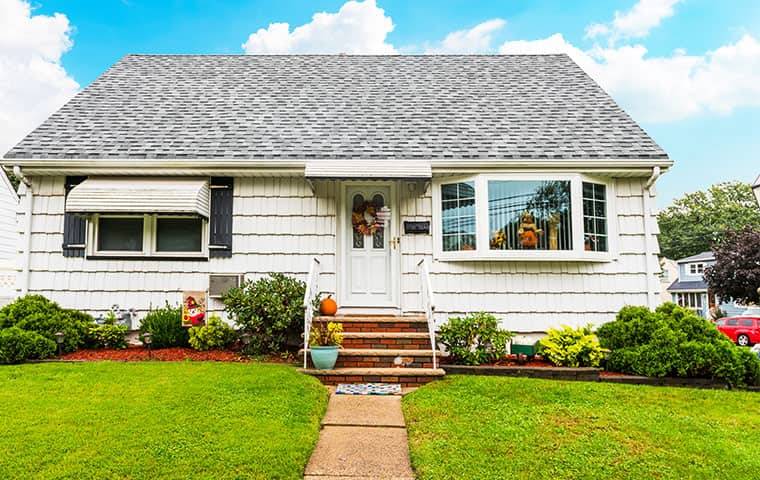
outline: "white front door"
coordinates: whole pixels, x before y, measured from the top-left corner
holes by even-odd
[[[386,185],[348,185],[346,189],[343,222],[345,274],[343,305],[351,307],[394,307],[392,245],[393,234],[392,221],[387,222],[382,228],[370,229],[373,221],[372,213],[378,211],[385,206],[394,211],[391,202],[391,187]]]

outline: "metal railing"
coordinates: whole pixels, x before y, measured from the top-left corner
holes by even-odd
[[[306,282],[306,286],[303,303],[305,308],[304,317],[304,368],[307,368],[308,362],[307,356],[308,352],[310,331],[314,314],[314,300],[316,295],[319,294],[319,280],[321,265],[319,259],[312,257]]]
[[[420,291],[423,309],[426,317],[432,352],[433,369],[437,368],[437,363],[435,335],[435,325],[434,321],[435,301],[434,294],[432,287],[428,263],[424,258],[418,263],[418,267],[420,282]]]

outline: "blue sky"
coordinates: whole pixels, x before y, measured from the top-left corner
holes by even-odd
[[[757,0],[711,1],[706,0],[532,1],[403,1],[377,0],[376,8],[365,17],[368,31],[383,17],[392,19],[393,31],[378,33],[381,42],[401,53],[423,53],[427,50],[450,51],[451,46],[443,40],[454,31],[465,33],[488,21],[494,21],[482,36],[475,31],[462,42],[480,41],[477,47],[464,45],[475,53],[494,53],[512,48],[554,48],[546,45],[508,43],[521,40],[531,42],[560,34],[551,44],[586,52],[598,47],[593,63],[582,64],[614,96],[676,161],[676,167],[659,181],[660,205],[665,206],[675,196],[726,180],[752,181],[760,172],[760,91],[752,83],[760,80],[760,55],[754,42],[760,38],[760,4]],[[338,13],[346,1],[341,1],[145,0],[38,0],[30,14],[36,16],[66,15],[70,48],[62,48],[58,60],[67,75],[83,88],[126,53],[244,53],[242,46],[251,34],[276,22],[288,22],[291,34],[295,27],[309,24],[316,12]],[[320,46],[318,36],[325,32],[307,33],[300,47],[295,39],[287,51],[298,51],[306,41]],[[644,47],[647,52],[638,58],[618,59],[630,47]],[[586,34],[591,24],[603,25],[604,33],[593,36]],[[678,58],[694,60],[685,74]],[[732,46],[720,59],[707,53]],[[4,54],[0,34],[0,57]],[[621,21],[615,24],[616,12]]]

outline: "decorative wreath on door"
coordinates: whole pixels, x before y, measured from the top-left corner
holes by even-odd
[[[377,209],[375,205],[367,200],[362,203],[359,203],[352,211],[352,225],[355,232],[364,235],[371,235],[383,229],[383,224],[377,219]]]

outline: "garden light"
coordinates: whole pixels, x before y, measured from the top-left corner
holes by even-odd
[[[152,335],[149,331],[143,334],[143,336],[142,341],[144,345],[146,345],[148,349],[148,355],[150,359],[151,357],[151,353]]]
[[[54,334],[56,345],[57,343],[58,356],[62,356],[62,346],[65,338],[65,334],[64,333],[59,331]]]

